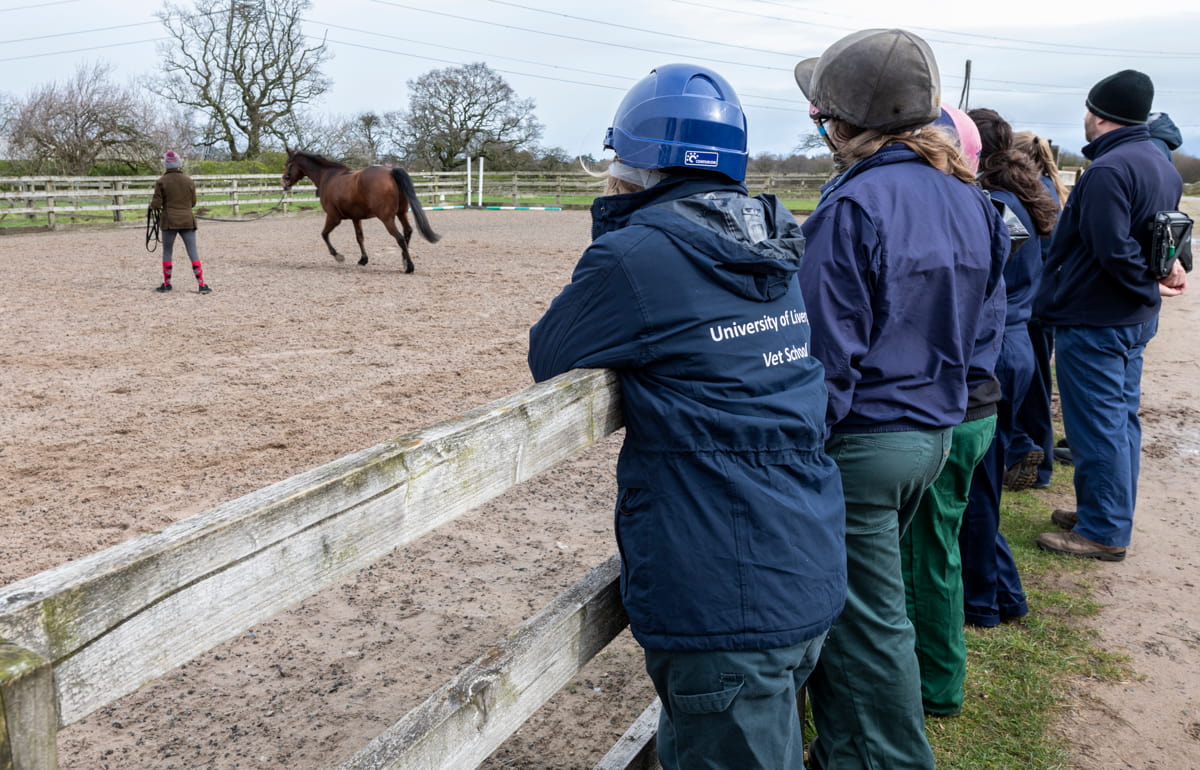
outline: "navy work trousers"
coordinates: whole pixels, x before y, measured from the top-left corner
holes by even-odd
[[[1073,531],[1089,540],[1109,547],[1130,545],[1140,463],[1141,429],[1138,415],[1144,349],[1157,331],[1157,316],[1141,324],[1110,327],[1056,327],[1056,362],[1064,425],[1072,453],[1078,522]]]

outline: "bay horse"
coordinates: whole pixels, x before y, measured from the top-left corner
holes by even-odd
[[[361,220],[374,217],[379,219],[401,247],[406,273],[412,273],[415,268],[408,249],[413,230],[407,218],[409,206],[423,237],[432,244],[442,237],[432,230],[417,196],[410,176],[404,169],[377,165],[360,170],[354,170],[318,155],[286,148],[287,162],[282,179],[283,190],[288,190],[304,176],[315,184],[326,219],[321,235],[334,259],[339,262],[345,261],[330,242],[329,233],[345,219],[352,220],[361,255],[358,265],[368,265],[368,256],[365,250]],[[402,234],[394,222],[398,218],[403,229]]]

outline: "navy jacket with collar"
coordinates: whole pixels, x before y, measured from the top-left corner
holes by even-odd
[[[1080,177],[1066,203],[1052,237],[1050,250],[1034,307],[1035,315],[1047,325],[1102,327],[1136,325],[1155,317],[1161,304],[1157,281],[1151,273],[1145,255],[1149,250],[1152,219],[1157,212],[1177,209],[1182,193],[1181,177],[1150,140],[1146,125],[1125,126],[1106,133],[1082,148],[1085,156],[1094,161]]]
[[[613,368],[619,376],[626,427],[617,473],[616,535],[622,558],[621,591],[633,635],[645,648],[669,650],[742,650],[787,647],[823,633],[841,610],[845,596],[844,504],[837,467],[823,451],[826,395],[821,364],[810,355],[810,329],[796,274],[805,241],[791,214],[771,196],[747,197],[745,188],[711,174],[675,177],[642,192],[599,198],[592,207],[595,240],[580,258],[571,280],[530,333],[529,364],[539,382],[574,368]]]
[[[827,422],[834,433],[865,433],[942,429],[960,424],[966,416],[970,369],[983,376],[998,355],[1004,316],[1003,266],[1009,250],[1009,235],[997,209],[981,189],[933,168],[905,145],[894,144],[857,163],[827,185],[817,209],[802,226],[808,241],[799,276],[813,325],[814,355],[824,364],[830,397]],[[976,343],[989,347],[976,355]]]
[[[1031,217],[1027,210],[1015,194],[1005,190],[993,190],[988,194],[1007,205],[1017,217],[1030,236],[1016,251],[1009,256],[1004,268],[1004,280],[1007,310],[1005,323],[1007,327],[1019,327],[1027,324],[1031,317],[1034,297],[1038,289],[1043,268],[1042,246]]]

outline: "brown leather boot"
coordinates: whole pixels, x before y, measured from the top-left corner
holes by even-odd
[[[1057,526],[1065,530],[1072,530],[1076,524],[1078,519],[1076,511],[1061,509],[1055,509],[1050,516],[1051,522]]]
[[[1043,533],[1037,539],[1037,545],[1044,550],[1059,553],[1107,561],[1122,561],[1126,556],[1126,547],[1100,545],[1072,531],[1057,533]]]

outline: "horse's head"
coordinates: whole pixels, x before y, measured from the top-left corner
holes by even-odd
[[[299,160],[298,153],[293,150],[285,148],[287,153],[288,159],[281,180],[282,187],[285,191],[290,190],[290,188],[304,176],[304,172]]]

